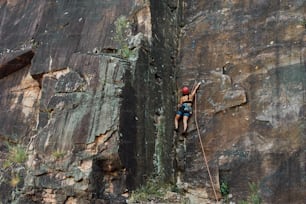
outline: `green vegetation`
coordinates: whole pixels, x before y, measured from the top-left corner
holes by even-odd
[[[154,200],[163,200],[166,193],[171,190],[171,185],[167,184],[160,183],[152,179],[149,179],[147,183],[139,188],[132,192],[130,199],[131,202],[142,202]]]
[[[57,151],[52,152],[52,156],[56,159],[59,159],[64,157],[65,156],[65,152],[61,152],[63,151],[55,150]]]
[[[229,193],[229,186],[227,182],[223,180],[220,182],[220,190],[223,197],[226,197]]]
[[[5,169],[11,166],[12,163],[8,160],[5,160],[2,165],[3,168]]]
[[[4,162],[3,167],[3,168],[7,168],[13,164],[20,164],[24,163],[27,159],[27,155],[26,151],[22,146],[18,145],[15,146],[7,145],[9,150],[7,158],[8,159]]]
[[[249,188],[250,194],[247,199],[248,200],[239,201],[238,204],[259,204],[261,203],[261,199],[258,192],[258,185],[254,183],[250,183],[248,184]]]
[[[118,54],[122,56],[124,58],[128,58],[133,56],[134,54],[134,52],[133,51],[129,49],[128,42],[128,37],[130,30],[130,24],[126,17],[124,16],[120,16],[115,22],[115,35],[113,39],[119,44],[120,48],[118,51]]]
[[[21,179],[19,175],[16,171],[17,169],[17,172],[19,168],[16,167],[22,167],[26,161],[27,159],[27,153],[24,147],[23,147],[19,145],[14,145],[6,144],[6,145],[8,148],[8,150],[6,158],[2,165],[3,169],[4,169],[12,175],[8,176],[10,186],[14,187],[15,188],[20,183]]]
[[[223,198],[225,203],[228,203],[229,201],[229,194],[230,190],[228,182],[225,180],[221,180],[220,183],[220,188],[221,194]]]

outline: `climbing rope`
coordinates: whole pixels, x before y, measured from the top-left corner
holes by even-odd
[[[202,151],[204,161],[206,165],[208,173],[210,180],[213,190],[216,201],[217,203],[218,201],[218,200],[216,192],[213,181],[210,171],[207,160],[206,155],[204,149],[203,143],[201,137],[198,124],[197,119],[197,104],[196,93],[195,96],[195,122],[198,135]]]

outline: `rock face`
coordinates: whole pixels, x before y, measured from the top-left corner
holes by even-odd
[[[199,124],[199,129],[217,197],[221,198],[221,191],[228,190],[233,196],[232,201],[246,200],[250,193],[249,185],[259,187],[255,194],[266,203],[303,203],[305,196],[304,190],[306,186],[304,113],[305,71],[305,2],[299,0],[289,1],[171,1],[142,1],[138,0],[118,1],[41,1],[37,2],[4,0],[0,2],[0,88],[0,148],[1,152],[0,199],[2,203],[125,203],[127,194],[153,176],[161,181],[185,186],[186,195],[192,203],[207,202],[207,197],[214,199],[213,190],[203,156],[195,121]],[[192,87],[196,80],[202,82],[194,104],[194,116],[190,119],[187,137],[182,140],[173,132],[173,119],[180,87],[184,85]],[[228,189],[220,188],[226,182]]]
[[[185,1],[184,18],[185,25],[182,29],[179,61],[180,73],[177,78],[179,86],[185,83],[191,86],[196,81],[205,81],[198,93],[198,118],[204,145],[215,182],[226,182],[235,201],[246,197],[249,192],[248,182],[259,186],[259,194],[265,203],[302,203],[305,196],[304,188],[306,184],[305,179],[305,133],[304,129],[305,77],[305,2],[297,1]],[[187,180],[195,185],[203,186],[207,179],[203,170],[202,158],[193,120],[189,127],[190,133],[187,139],[187,159],[185,176]]]
[[[168,45],[164,45],[165,34],[157,28],[159,21],[151,22],[151,8],[162,10],[169,8],[167,4],[162,5],[140,1],[116,1],[56,2],[44,1],[34,4],[30,1],[19,2],[11,1],[1,1],[1,39],[1,65],[0,69],[1,81],[1,122],[0,133],[3,144],[3,159],[1,163],[5,167],[1,179],[1,200],[5,203],[86,203],[111,201],[121,203],[125,201],[123,194],[145,182],[153,173],[158,174],[162,181],[172,181],[173,166],[168,164],[173,161],[173,155],[163,153],[172,151],[172,108],[166,108],[174,103],[174,82],[168,83],[174,70],[173,63],[177,40],[177,32],[167,32]],[[15,144],[22,144],[28,155],[27,162],[10,159],[14,153]],[[177,26],[177,22],[163,21],[168,11],[159,19],[166,28],[170,24],[172,29]],[[156,30],[155,38],[164,39],[161,41],[152,40],[152,29]],[[14,185],[10,185],[14,179],[21,181]],[[129,59],[124,58],[116,53],[128,55]],[[125,16],[126,20],[119,22],[120,16]],[[159,52],[165,52],[164,56],[159,56]],[[18,36],[9,35],[14,31]],[[152,48],[159,46],[158,52]],[[8,160],[11,167],[5,165]]]

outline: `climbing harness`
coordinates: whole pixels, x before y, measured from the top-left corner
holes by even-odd
[[[204,161],[206,165],[208,173],[210,180],[213,190],[216,201],[217,203],[218,201],[218,200],[216,192],[213,181],[210,171],[207,160],[206,155],[204,149],[204,148],[201,137],[198,124],[197,119],[197,102],[196,93],[195,96],[194,100],[195,108],[195,122],[198,135],[198,136],[200,143],[202,151]]]
[[[189,118],[192,114],[192,107],[187,104],[188,103],[183,103],[179,109],[178,113],[181,115],[188,116]]]

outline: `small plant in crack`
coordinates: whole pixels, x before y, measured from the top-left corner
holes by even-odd
[[[227,182],[223,180],[223,181],[220,182],[220,190],[223,197],[226,197],[229,193],[229,186]]]
[[[9,165],[16,164],[20,164],[24,163],[27,159],[27,154],[25,148],[19,145],[14,146],[8,145],[9,153],[6,161],[5,164],[11,166]]]
[[[226,204],[227,203],[229,202],[229,198],[230,188],[228,182],[226,180],[222,179],[220,182],[220,188],[221,194]]]
[[[5,156],[4,161],[2,164],[2,168],[4,173],[3,175],[7,178],[4,180],[9,180],[9,185],[14,188],[21,182],[20,171],[21,173],[24,168],[25,170],[25,162],[27,161],[28,157],[26,150],[22,145],[17,144],[8,144],[8,143],[4,145],[6,145],[8,149],[8,151]]]
[[[128,58],[133,56],[134,54],[133,50],[130,49],[128,43],[128,36],[130,35],[131,29],[130,23],[126,17],[124,16],[120,16],[115,22],[115,35],[112,39],[118,43],[120,47],[118,50],[118,54],[124,58]]]
[[[55,150],[57,151],[52,152],[52,156],[56,159],[60,159],[64,157],[66,154],[65,152],[59,150]]]

